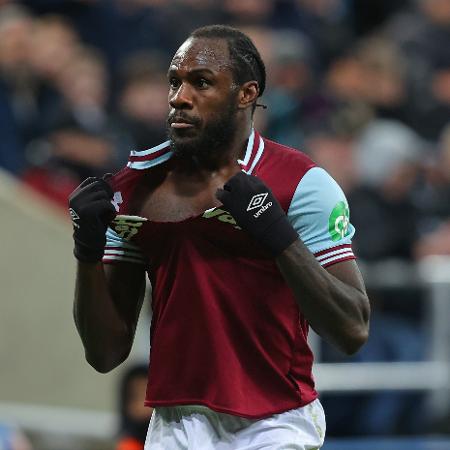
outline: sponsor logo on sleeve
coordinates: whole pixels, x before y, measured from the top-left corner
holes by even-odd
[[[347,204],[343,200],[334,207],[329,217],[329,224],[328,222],[329,231],[332,241],[336,241],[340,240],[349,235],[350,232],[349,227],[350,223],[349,218],[349,209]]]
[[[121,215],[117,215],[115,219],[111,222],[111,227],[117,234],[121,238],[128,241],[132,238],[137,234],[144,223],[148,219],[141,217],[137,216]]]

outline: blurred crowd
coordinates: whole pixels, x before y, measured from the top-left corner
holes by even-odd
[[[16,1],[0,0],[0,166],[64,206],[68,193],[85,177],[115,170],[125,163],[130,149],[145,149],[165,139],[166,93],[166,69],[173,53],[191,30],[198,26],[213,23],[227,23],[238,26],[252,37],[267,63],[269,88],[263,99],[269,109],[257,112],[256,123],[264,135],[307,152],[336,178],[348,195],[354,224],[359,231],[355,246],[360,258],[373,262],[385,258],[419,259],[430,254],[450,252],[450,121],[450,0],[223,0],[42,0]]]
[[[301,149],[332,174],[343,188],[350,203],[351,219],[357,230],[354,250],[363,261],[374,262],[392,258],[410,262],[435,254],[450,254],[450,0],[221,0],[0,0],[0,166],[65,208],[68,194],[86,177],[115,171],[126,162],[130,149],[145,149],[165,140],[165,119],[167,112],[167,67],[174,52],[194,27],[221,22],[239,27],[251,36],[268,66],[268,87],[262,101],[268,109],[256,111],[256,126],[264,136]],[[396,320],[389,342],[389,322],[383,321],[385,344],[368,346],[379,359],[386,359],[400,332],[417,351],[399,359],[423,357],[418,335]],[[399,426],[385,416],[385,427]]]

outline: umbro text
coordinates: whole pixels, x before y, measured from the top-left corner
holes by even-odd
[[[263,206],[254,214],[252,215],[256,218],[257,218],[270,207],[272,206],[272,202],[268,202],[267,204]]]

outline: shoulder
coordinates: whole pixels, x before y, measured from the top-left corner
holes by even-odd
[[[297,175],[300,170],[303,174],[311,168],[316,166],[315,162],[307,155],[300,150],[276,142],[269,139],[263,138],[264,146],[264,153],[260,163],[263,169],[265,165],[269,168],[287,171],[294,171]]]
[[[128,212],[128,205],[131,197],[142,176],[144,171],[137,171],[133,170],[128,167],[124,167],[118,172],[114,174],[112,178],[108,180],[114,192],[113,203],[118,213],[122,214]]]
[[[114,191],[114,199],[116,210],[122,214],[128,212],[128,205],[142,179],[150,175],[152,179],[158,179],[158,174],[164,172],[165,162],[169,160],[172,155],[169,140],[150,148],[141,151],[131,150],[127,165],[117,172],[113,176],[109,181]]]
[[[278,143],[268,139],[262,138],[263,148],[260,160],[255,169],[254,174],[263,180],[271,189],[279,201],[285,211],[287,211],[293,195],[300,181],[308,171],[317,165],[306,154],[301,151]]]

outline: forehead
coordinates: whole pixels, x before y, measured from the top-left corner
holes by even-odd
[[[231,70],[231,64],[227,41],[223,39],[195,38],[189,38],[183,43],[174,56],[170,65],[170,70],[188,70],[206,68],[216,71],[221,71]]]

